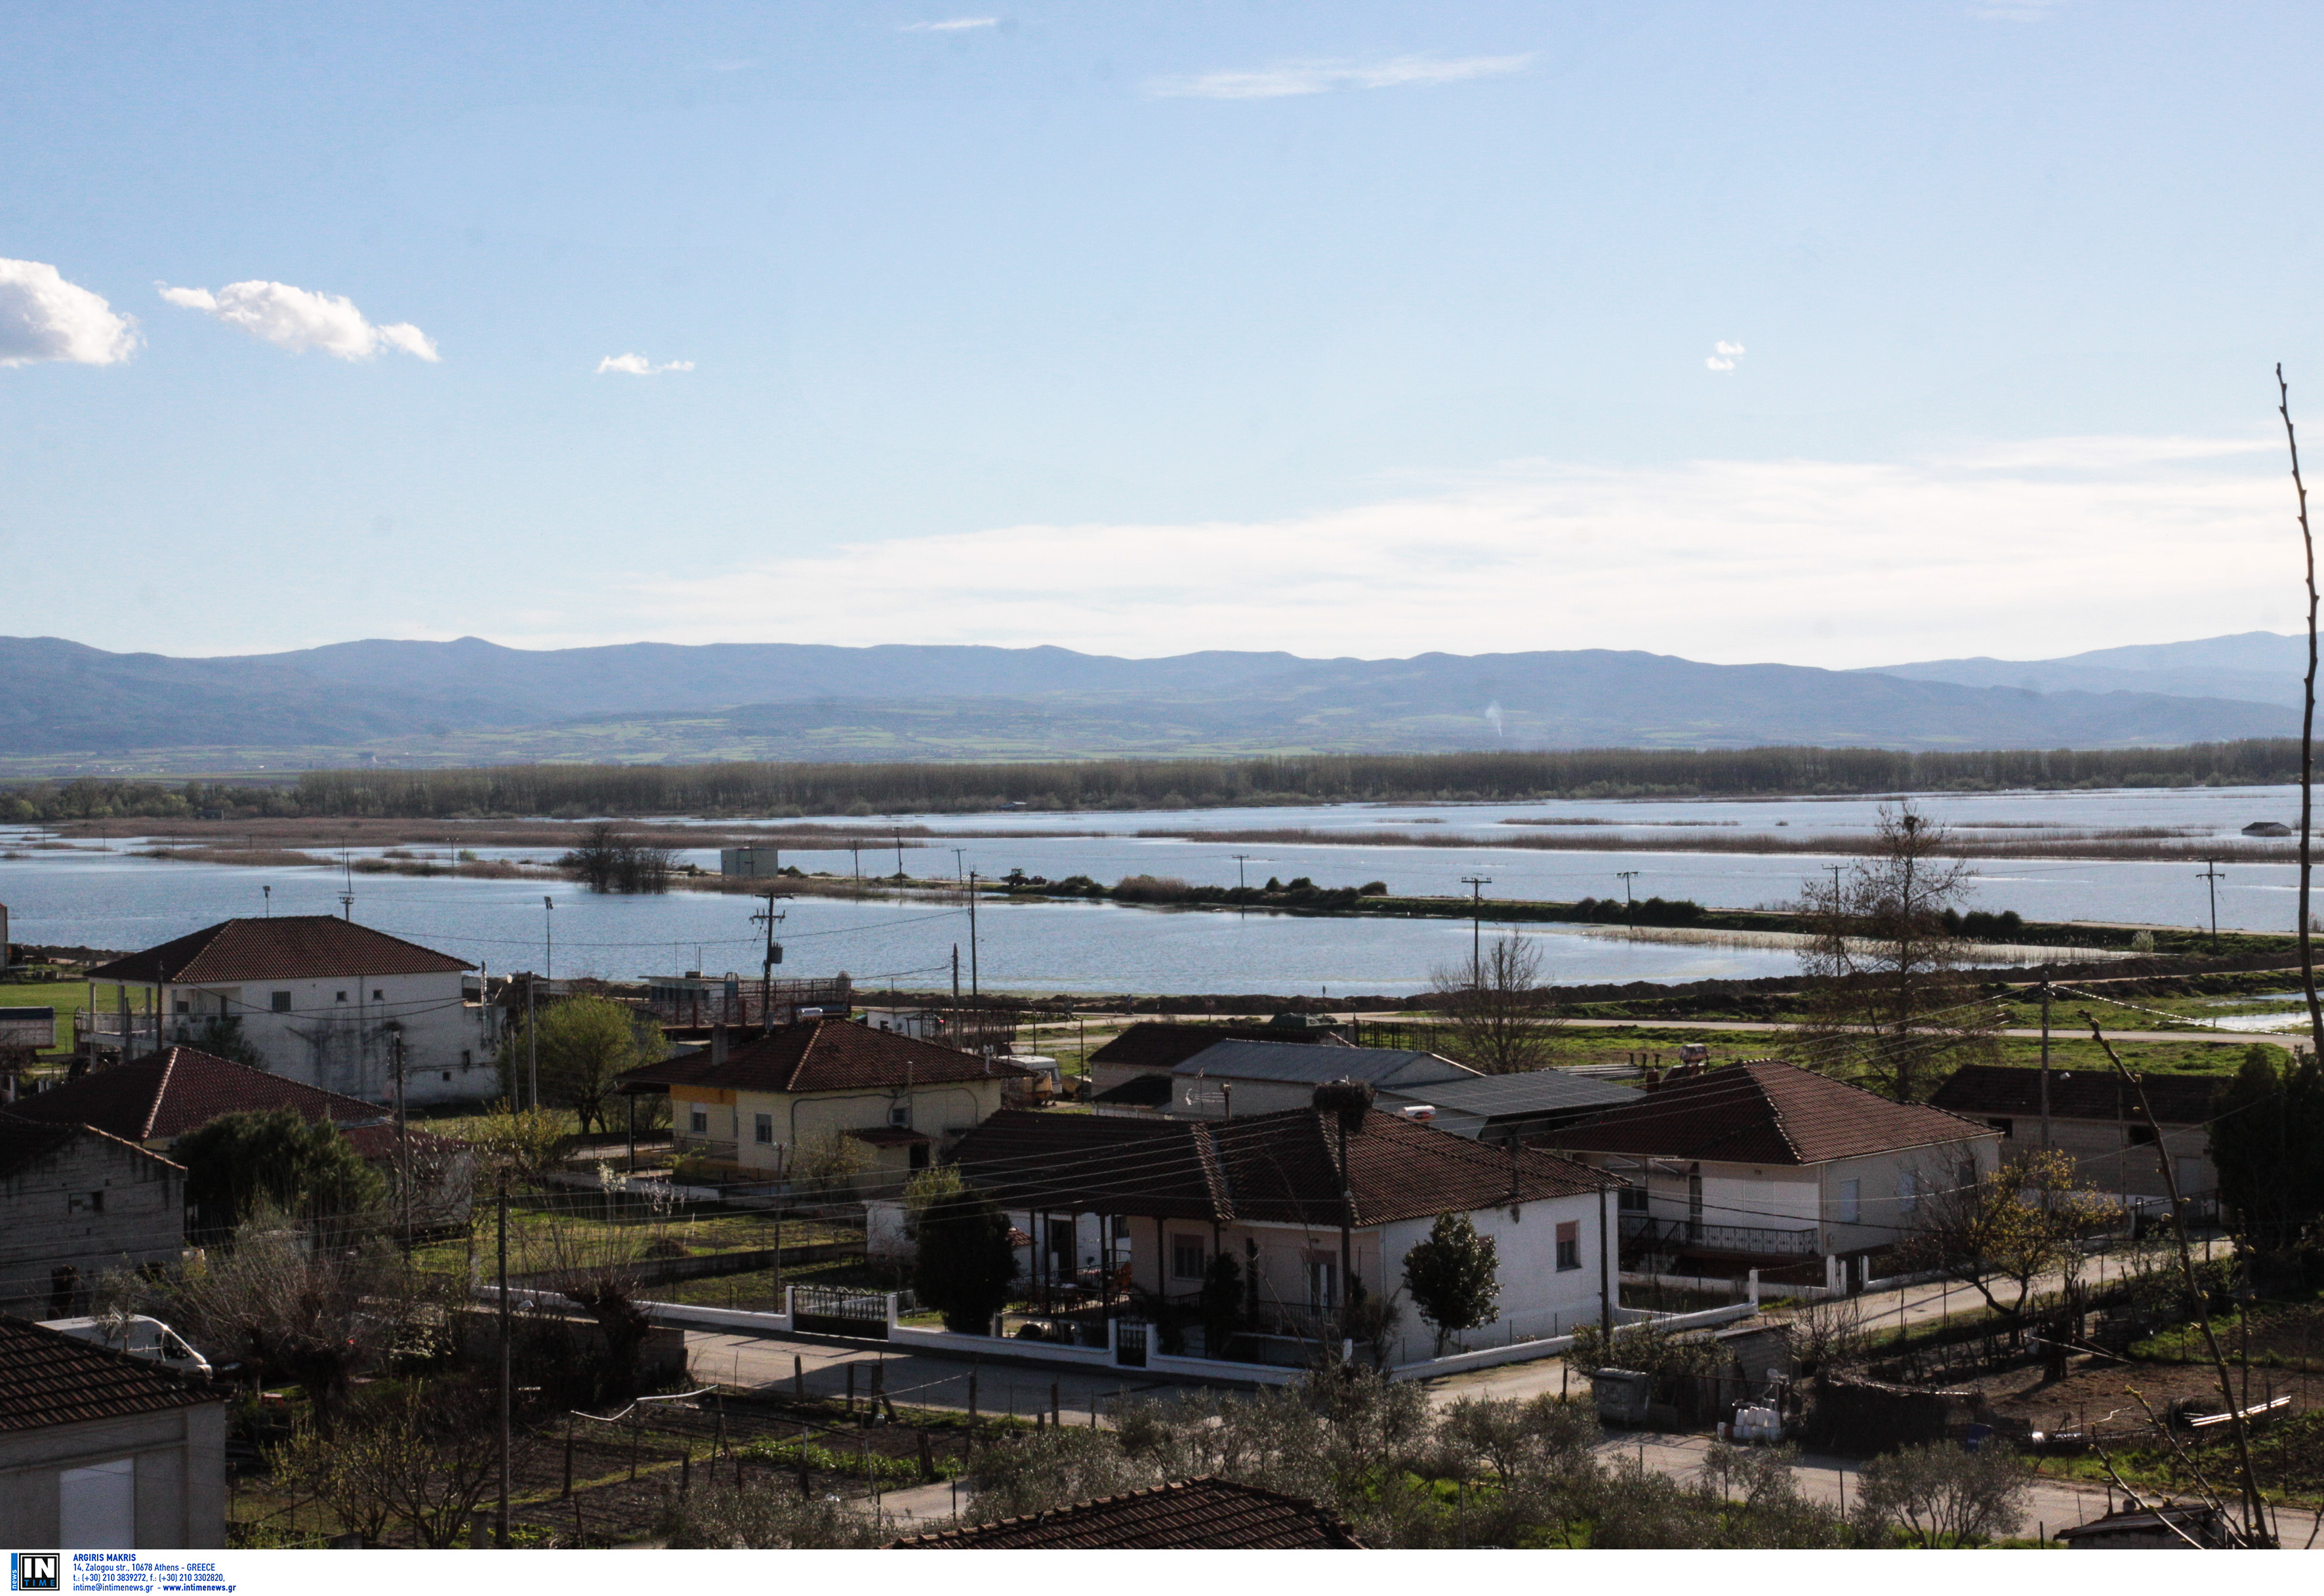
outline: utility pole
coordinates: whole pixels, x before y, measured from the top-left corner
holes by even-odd
[[[861,841],[851,841],[849,847],[851,854],[851,874],[856,889],[860,892],[862,882],[860,856],[861,851]]]
[[[969,891],[968,909],[971,924],[971,997],[973,1005],[981,1005],[981,988],[978,977],[978,954],[976,872],[971,872],[968,878]]]
[[[343,849],[342,853],[345,881],[342,892],[339,896],[343,908],[343,918],[351,923],[353,900],[351,853]]]
[[[767,909],[752,916],[753,923],[762,923],[766,928],[766,942],[762,965],[761,1023],[762,1033],[772,1029],[771,970],[781,959],[781,948],[775,939],[775,927],[787,918],[787,913],[779,914],[774,907],[780,894],[772,889],[764,894]]]
[[[1611,1268],[1608,1212],[1608,1187],[1602,1185],[1600,1189],[1598,1223],[1600,1259],[1600,1344],[1609,1360],[1613,1355],[1614,1315],[1613,1305],[1615,1277]]]
[[[1238,853],[1232,856],[1238,864],[1238,890],[1247,890],[1245,865],[1250,855]]]
[[[2217,871],[2217,861],[2206,860],[2207,869],[2200,878],[2206,880],[2209,891],[2211,931],[2210,939],[2212,952],[2216,955],[2218,949],[2218,933],[2217,906],[2217,881],[2225,878],[2222,872]]]
[[[1472,886],[1472,984],[1481,987],[1483,983],[1480,936],[1481,885],[1491,884],[1492,878],[1470,876],[1462,878],[1462,883]]]
[[[544,979],[553,982],[553,898],[544,894],[544,931],[545,967]]]
[[[952,946],[951,962],[951,973],[953,1026],[952,1041],[955,1047],[959,1047],[960,1034],[960,981],[958,944]]]
[[[403,1247],[408,1268],[411,1246],[411,1206],[406,1088],[405,1056],[403,1038],[399,1026],[391,1032],[390,1041],[395,1084],[395,1115],[398,1143],[399,1183],[401,1188],[401,1226]]]
[[[264,906],[264,914],[266,918],[271,918],[271,884],[262,886]]]
[[[510,1545],[512,1402],[511,1322],[507,1268],[507,1234],[508,1204],[505,1171],[500,1176],[497,1204],[499,1435],[500,1447],[496,1544],[504,1550]]]
[[[526,1029],[528,1051],[529,1103],[536,1111],[539,1107],[538,1039],[535,1004],[535,992],[539,983],[535,975],[529,973],[525,976]]]
[[[2040,1070],[2040,1101],[2042,1121],[2042,1143],[2046,1151],[2052,1145],[2050,1084],[2050,1040],[2052,992],[2050,966],[2046,964],[2043,967],[2040,992],[2042,1007]]]
[[[894,843],[897,854],[897,876],[899,880],[905,879],[905,873],[899,828],[894,828]]]
[[[1615,872],[1625,881],[1626,907],[1626,931],[1634,931],[1634,898],[1632,889],[1632,882],[1638,872],[1636,869]]]

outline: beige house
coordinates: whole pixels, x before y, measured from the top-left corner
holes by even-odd
[[[785,1026],[728,1046],[723,1035],[710,1046],[632,1071],[623,1077],[624,1091],[668,1091],[678,1152],[731,1166],[743,1179],[790,1179],[799,1151],[842,1135],[860,1144],[869,1157],[857,1183],[867,1188],[892,1187],[945,1154],[964,1133],[1020,1097],[1029,1099],[1034,1075],[1022,1067],[844,1019],[815,1019]]]
[[[11,1548],[72,1550],[223,1547],[227,1496],[225,1451],[226,1388],[154,1362],[0,1315],[0,1536]],[[69,1591],[75,1582],[69,1574],[58,1588]]]
[[[2139,1081],[2154,1120],[2148,1121],[2137,1093],[2109,1070],[2053,1070],[2049,1073],[2045,1140],[2044,1085],[2040,1070],[1976,1065],[1958,1070],[1931,1099],[1932,1105],[1985,1124],[1999,1134],[2002,1158],[2012,1158],[2049,1147],[2073,1157],[2079,1178],[2095,1190],[2130,1197],[2166,1198],[2169,1194],[2161,1160],[2167,1158],[2182,1198],[2201,1201],[2215,1197],[2218,1178],[2208,1153],[2208,1128],[2214,1095],[2224,1084],[2218,1077],[2148,1074]]]
[[[1621,1227],[1625,1259],[1657,1258],[1714,1272],[1862,1255],[1895,1245],[1921,1223],[1922,1204],[1997,1167],[1999,1135],[1992,1127],[1930,1106],[1901,1103],[1779,1061],[1761,1060],[1669,1076],[1632,1103],[1551,1134],[1543,1140],[1562,1153],[1622,1177]]]

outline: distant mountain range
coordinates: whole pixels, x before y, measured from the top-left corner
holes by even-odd
[[[1875,668],[1878,674],[1976,687],[2014,687],[2043,693],[2067,691],[2152,693],[2182,697],[2232,699],[2298,707],[2301,704],[2308,649],[2306,637],[2255,632],[2185,642],[2119,647],[2043,660],[2011,661],[1981,657]]]
[[[1050,648],[634,644],[555,650],[514,650],[470,637],[449,642],[359,641],[278,654],[204,659],[110,653],[57,639],[0,639],[0,771],[16,775],[85,768],[217,770],[372,762],[441,765],[528,759],[893,759],[1603,746],[1729,747],[1778,743],[1907,748],[2110,747],[2295,734],[2297,712],[2285,708],[2283,663],[2305,641],[2256,632],[2200,642],[2104,650],[2051,661],[1955,660],[1848,672],[1782,665],[1719,666],[1637,651],[1574,650],[1370,660],[1223,650],[1133,660]]]

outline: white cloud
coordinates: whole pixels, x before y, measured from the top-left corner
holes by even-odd
[[[42,263],[0,258],[0,367],[52,361],[102,365],[127,360],[140,344],[134,318],[114,312],[102,296],[65,280],[55,266]]]
[[[433,364],[440,358],[435,343],[410,323],[373,324],[346,297],[323,294],[279,282],[254,280],[229,284],[216,291],[157,285],[161,298],[172,305],[205,312],[256,337],[297,353],[313,349],[346,360],[369,360],[384,348],[395,348]]]
[[[1530,54],[1451,59],[1409,56],[1369,64],[1342,60],[1292,62],[1257,70],[1223,70],[1185,78],[1155,79],[1148,86],[1149,94],[1163,97],[1263,98],[1317,94],[1347,88],[1375,88],[1433,85],[1517,73],[1529,66],[1535,57]]]
[[[1663,468],[1612,469],[1532,461],[1403,496],[1261,521],[1005,526],[927,538],[867,540],[696,578],[644,568],[613,585],[669,640],[765,637],[767,614],[784,613],[787,641],[862,643],[861,616],[800,613],[788,599],[800,591],[879,591],[882,636],[933,642],[1051,643],[1103,653],[1150,656],[1213,648],[1289,650],[1314,657],[1588,648],[1637,649],[1724,662],[1774,660],[1844,666],[1978,654],[2043,658],[2123,642],[2247,631],[2283,611],[2299,579],[2298,544],[2281,468],[2227,439],[2200,458],[2188,440],[2123,438],[2022,446],[2027,467],[1937,457],[1893,463],[1707,460]],[[2056,457],[2116,461],[2099,472],[2061,477],[2043,461]],[[559,609],[595,616],[596,598],[577,590]]]
[[[595,369],[597,375],[610,373],[644,376],[670,372],[689,372],[695,369],[695,363],[688,361],[672,361],[658,365],[643,355],[633,353],[603,358]]]
[[[1723,356],[1738,356],[1746,353],[1745,346],[1738,343],[1732,343],[1720,339],[1715,345],[1716,353]]]
[[[1745,354],[1745,347],[1741,344],[1720,340],[1714,343],[1715,354],[1705,357],[1704,364],[1709,370],[1720,372],[1736,370],[1737,358]]]
[[[907,32],[954,32],[997,27],[1001,19],[991,16],[972,16],[899,24],[898,31]]]

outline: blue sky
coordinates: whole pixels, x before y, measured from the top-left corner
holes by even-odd
[[[2268,372],[2283,359],[2324,450],[2324,332],[2314,172],[2319,10],[2006,0],[1893,5],[890,5],[11,6],[0,95],[1,543],[39,581],[0,595],[0,631],[176,653],[251,652],[359,636],[485,636],[524,646],[621,641],[984,641],[1149,655],[1213,646],[1364,655],[1586,646],[1841,665],[1981,652],[2020,657],[2294,623],[2298,573]]]

